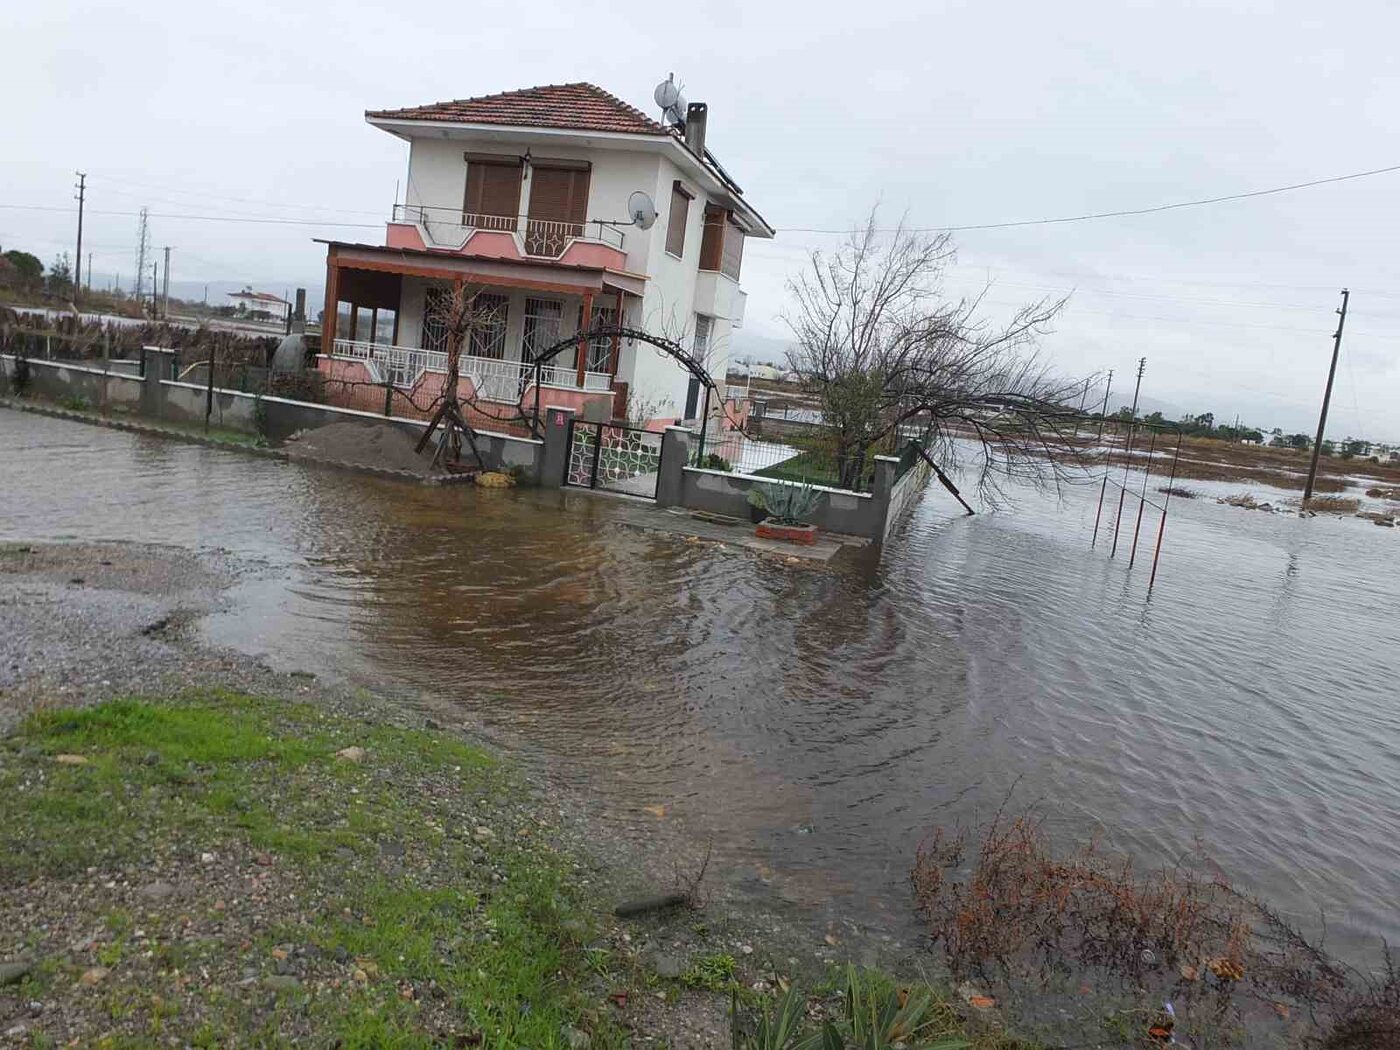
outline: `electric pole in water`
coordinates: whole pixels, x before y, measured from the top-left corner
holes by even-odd
[[[1312,495],[1322,446],[1336,369],[1349,300],[1349,291],[1345,289],[1341,290],[1342,304],[1338,311],[1339,319],[1334,338],[1334,344],[1316,436],[1313,446],[1310,466],[1303,497],[1304,509]]]
[[[85,199],[85,173],[75,172],[79,180],[75,188],[77,190],[76,197],[79,205],[77,231],[77,241],[73,275],[74,295],[75,304],[78,299],[82,288],[82,235]]]

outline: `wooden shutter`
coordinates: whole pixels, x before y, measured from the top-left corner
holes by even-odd
[[[721,269],[726,216],[725,210],[713,204],[707,204],[704,210],[704,221],[699,266],[702,270],[717,271]]]
[[[589,183],[589,170],[542,167],[537,162],[532,169],[529,214],[531,218],[583,225],[586,220],[586,214]]]
[[[521,174],[520,162],[512,158],[493,158],[469,154],[464,212],[468,215],[487,217],[479,223],[483,228],[514,229],[519,209]]]
[[[693,195],[688,192],[679,180],[673,182],[673,187],[667,226],[665,250],[674,256],[682,257],[684,253],[685,232],[688,219],[688,208]]]
[[[740,273],[745,236],[743,229],[728,216],[725,223],[725,231],[722,260],[722,272],[737,281],[740,277]]]

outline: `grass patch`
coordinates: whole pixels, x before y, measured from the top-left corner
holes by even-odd
[[[558,1047],[566,1027],[590,1033],[595,1046],[616,1045],[614,1024],[581,989],[592,972],[584,942],[595,924],[592,907],[572,890],[568,862],[537,840],[534,822],[515,805],[518,787],[486,753],[439,735],[327,716],[318,709],[224,692],[202,692],[169,703],[126,698],[83,710],[45,712],[30,718],[0,749],[0,890],[11,899],[37,892],[49,908],[79,909],[74,927],[100,933],[77,966],[110,970],[98,988],[84,987],[66,962],[58,968],[51,1017],[86,1039],[117,1028],[116,1046],[172,1037],[198,1046],[244,1044],[424,1047],[448,1044],[512,1047]],[[168,908],[135,888],[156,875],[180,887]],[[367,751],[360,763],[336,755],[351,744]],[[64,944],[37,944],[37,954],[59,956]],[[245,916],[239,904],[250,892],[257,903]],[[110,889],[92,895],[95,876]]]
[[[1200,497],[1200,493],[1198,491],[1182,486],[1173,485],[1160,487],[1156,490],[1160,493],[1183,499],[1196,499]]]

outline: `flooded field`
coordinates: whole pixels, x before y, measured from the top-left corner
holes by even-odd
[[[825,568],[797,567],[619,526],[616,503],[588,495],[417,488],[0,411],[0,539],[125,539],[229,550],[262,567],[234,590],[232,607],[203,625],[210,640],[386,690],[428,691],[447,697],[534,762],[597,799],[601,820],[664,821],[714,845],[717,871],[738,891],[776,895],[908,930],[907,872],[916,843],[934,825],[989,814],[1007,794],[1042,807],[1065,842],[1093,836],[1149,865],[1176,857],[1199,840],[1220,867],[1310,926],[1323,908],[1334,948],[1400,939],[1396,892],[1400,858],[1400,533],[1351,518],[1306,520],[1221,507],[1212,499],[1174,501],[1157,587],[1148,599],[1146,569],[1089,549],[1097,485],[1050,498],[1027,493],[1013,512],[964,518],[941,490],[932,487],[880,559],[857,558]],[[1204,496],[1244,487],[1192,481]]]

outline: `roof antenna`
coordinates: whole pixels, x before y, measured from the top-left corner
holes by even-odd
[[[662,110],[664,119],[674,126],[684,128],[686,121],[686,110],[687,104],[681,89],[675,82],[674,73],[668,73],[667,79],[657,85],[654,91],[654,101]]]

